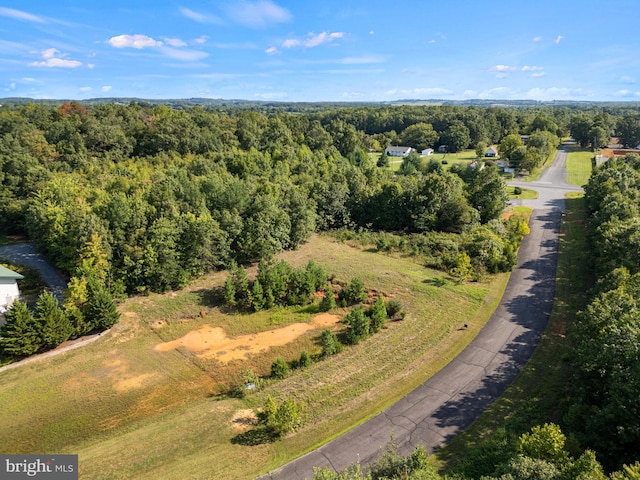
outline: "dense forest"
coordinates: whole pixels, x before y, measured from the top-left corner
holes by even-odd
[[[380,152],[388,145],[406,145],[418,149],[447,145],[449,152],[471,148],[481,153],[487,145],[497,145],[501,156],[522,170],[536,168],[552,153],[560,138],[570,135],[584,148],[600,148],[614,134],[624,146],[640,144],[640,115],[636,107],[587,105],[583,108],[564,107],[386,106],[314,107],[304,111],[228,105],[172,107],[142,103],[85,105],[67,101],[61,104],[33,103],[0,107],[0,234],[25,234],[70,278],[63,316],[51,296],[42,297],[33,314],[21,306],[11,313],[23,324],[45,325],[54,317],[63,325],[66,336],[108,327],[118,319],[110,297],[178,289],[208,271],[270,258],[276,252],[301,246],[314,232],[336,230],[379,233],[379,249],[390,249],[389,241],[462,280],[510,269],[515,265],[517,247],[527,226],[517,219],[501,220],[508,199],[499,167],[488,161],[483,169],[463,165],[445,166],[418,155],[407,156],[397,173],[388,168]],[[635,156],[598,168],[586,188],[586,200],[592,215],[590,228],[597,283],[590,306],[579,315],[571,337],[576,349],[571,361],[575,390],[564,428],[571,428],[572,439],[593,450],[607,469],[618,469],[640,458],[640,426],[637,399],[640,394],[638,299],[640,295],[639,234],[640,162]],[[593,453],[571,456],[565,446],[565,435],[554,425],[545,425],[508,445],[506,462],[496,467],[495,478],[603,478],[603,470]],[[59,340],[55,325],[53,338],[36,337],[28,347],[33,351]],[[546,476],[525,476],[527,470],[551,472]],[[410,460],[391,455],[393,462],[406,466]]]
[[[567,119],[541,112],[453,107],[423,108],[404,107],[337,109],[307,114],[265,114],[252,110],[224,110],[112,104],[89,107],[73,102],[57,106],[31,104],[0,109],[0,155],[1,173],[0,232],[25,233],[64,271],[73,276],[84,256],[84,264],[100,263],[101,274],[116,295],[178,288],[206,271],[227,266],[230,260],[253,261],[302,244],[314,231],[341,228],[403,232],[428,235],[437,232],[466,235],[467,242],[434,236],[434,248],[454,251],[447,267],[452,268],[459,250],[469,254],[477,270],[498,271],[512,267],[513,252],[508,233],[498,220],[506,201],[504,186],[497,168],[443,170],[440,165],[413,157],[398,175],[376,164],[367,153],[401,142],[434,146],[445,141],[460,148],[498,142],[510,134],[547,128],[558,132]]]

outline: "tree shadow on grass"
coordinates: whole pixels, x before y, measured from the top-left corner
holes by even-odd
[[[278,437],[274,435],[273,431],[263,426],[257,426],[257,427],[248,431],[235,436],[231,439],[231,443],[236,445],[251,446],[255,446],[264,444],[273,443]]]

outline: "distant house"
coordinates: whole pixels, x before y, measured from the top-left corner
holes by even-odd
[[[421,156],[430,156],[434,154],[434,150],[432,148],[428,148],[423,150],[422,149]]]
[[[484,169],[484,165],[482,162],[482,164],[476,161],[472,161],[472,162],[468,164],[468,167],[474,169],[478,168],[480,171]]]
[[[413,148],[404,146],[388,146],[385,150],[385,154],[389,156],[400,157],[407,157],[413,150]]]
[[[8,309],[12,305],[15,300],[19,299],[20,293],[17,283],[17,280],[21,280],[25,277],[7,268],[0,265],[0,311]]]
[[[497,157],[498,153],[497,149],[494,147],[489,147],[485,152],[484,156],[487,157]]]
[[[525,145],[529,142],[530,136],[528,135],[520,135],[521,140]]]

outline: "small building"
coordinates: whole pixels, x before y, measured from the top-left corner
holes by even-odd
[[[498,153],[497,149],[494,147],[489,147],[485,152],[484,156],[493,158],[497,157]]]
[[[413,148],[404,146],[388,146],[385,150],[385,154],[389,156],[400,157],[407,157],[413,150]]]
[[[447,153],[448,146],[446,145],[440,145],[438,148],[438,152],[443,153]]]
[[[23,276],[1,265],[0,266],[0,309],[6,309],[10,308],[14,301],[20,299],[20,292],[16,281],[24,278]]]
[[[434,154],[434,150],[432,148],[428,148],[423,150],[422,149],[421,156],[430,156]]]
[[[529,142],[530,136],[531,135],[520,135],[521,140],[525,145]]]

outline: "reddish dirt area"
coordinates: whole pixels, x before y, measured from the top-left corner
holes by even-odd
[[[167,351],[181,347],[193,352],[198,356],[204,358],[215,358],[224,364],[233,360],[245,358],[249,354],[253,354],[266,351],[271,347],[285,345],[311,330],[333,326],[341,319],[338,315],[328,314],[320,314],[315,316],[312,322],[306,323],[296,323],[280,328],[254,334],[244,335],[233,338],[228,337],[222,328],[205,325],[198,329],[191,331],[182,337],[173,341],[161,343],[155,346],[155,351]]]

